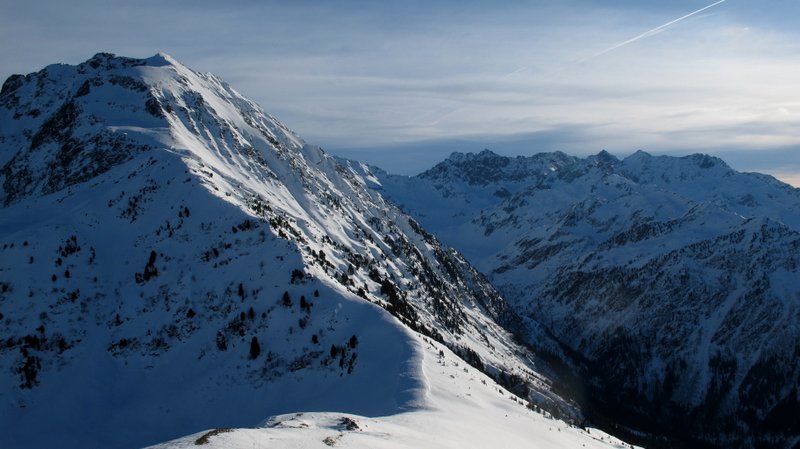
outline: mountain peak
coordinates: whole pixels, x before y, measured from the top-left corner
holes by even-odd
[[[55,64],[33,74],[12,76],[4,83],[0,100],[0,121],[9,126],[0,131],[0,137],[6,144],[0,150],[0,201],[8,205],[28,196],[52,193],[70,185],[86,181],[144,152],[161,149],[173,149],[207,162],[213,159],[231,160],[232,155],[246,159],[241,162],[244,166],[252,166],[254,160],[263,160],[266,152],[289,149],[300,150],[306,146],[301,139],[260,108],[213,75],[194,72],[163,52],[144,59],[123,57],[108,53],[98,53],[79,65]]]
[[[601,150],[596,156],[597,160],[610,161],[608,162],[614,161],[618,161],[618,159],[613,155],[607,151],[605,150]]]
[[[183,65],[166,53],[162,52],[158,52],[157,54],[144,60],[146,60],[149,66],[177,65]]]
[[[490,150],[486,149],[478,153],[466,153],[454,152],[446,159],[421,175],[422,177],[437,178],[442,178],[463,179],[472,184],[483,184],[497,180],[503,177],[503,169],[508,166],[511,162],[510,158],[498,155]]]
[[[487,148],[477,153],[471,152],[464,153],[460,152],[452,152],[445,162],[449,161],[457,163],[469,162],[471,161],[498,158],[502,157]]]
[[[695,163],[699,168],[704,169],[708,169],[712,168],[717,167],[725,169],[730,169],[730,167],[720,158],[701,153],[696,153],[685,157],[685,159],[689,160]]]
[[[148,64],[146,59],[142,59],[118,56],[112,53],[101,52],[95,54],[90,58],[77,66],[79,72],[87,71],[90,68],[94,70],[110,70]]]
[[[155,67],[159,67],[168,65],[179,66],[183,65],[165,52],[160,52],[148,58],[134,58],[123,56],[119,56],[115,54],[107,52],[98,52],[79,66],[87,65],[95,69],[102,68],[108,70],[114,68],[120,68],[144,65]]]
[[[632,160],[635,161],[639,161],[651,159],[654,157],[649,153],[640,149],[641,150],[638,150],[632,154],[624,158],[624,161]]]

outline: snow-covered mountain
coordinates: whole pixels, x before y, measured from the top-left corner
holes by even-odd
[[[393,176],[374,168],[369,172],[378,178],[371,186],[393,200],[445,243],[461,251],[532,326],[530,336],[551,335],[559,342],[559,348],[540,347],[577,368],[590,387],[585,403],[594,417],[616,419],[638,432],[674,436],[691,446],[796,448],[800,441],[800,258],[800,191],[765,175],[735,172],[719,159],[700,154],[679,158],[636,153],[621,161],[606,152],[582,159],[555,152],[511,159],[486,151],[476,154],[456,154],[417,177]]]
[[[508,441],[540,437],[543,447],[606,446],[610,441],[545,417],[555,413],[578,421],[580,412],[556,395],[527,349],[517,344],[512,332],[524,332],[522,321],[474,267],[366,185],[376,181],[362,165],[342,163],[307,143],[213,75],[194,72],[163,54],[142,60],[99,54],[79,65],[51,65],[36,74],[11,76],[0,92],[0,314],[0,447],[137,447],[212,428],[252,426],[273,415],[319,411],[310,422],[322,427],[330,413],[343,413],[391,435],[447,419],[455,404],[482,408],[480,413],[459,411],[466,421],[444,429],[477,429],[484,423],[508,421],[531,427]],[[267,447],[273,431],[241,431],[247,447]],[[465,446],[479,447],[491,433],[481,439],[457,438]],[[287,427],[293,418],[276,418],[269,422]],[[527,399],[511,396],[496,380]]]

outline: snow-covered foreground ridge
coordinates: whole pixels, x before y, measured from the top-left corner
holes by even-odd
[[[540,373],[532,356],[506,329],[522,331],[521,320],[472,266],[369,188],[360,167],[339,162],[311,146],[213,75],[196,73],[162,54],[143,60],[100,54],[77,66],[55,65],[33,74],[8,78],[0,93],[0,303],[0,447],[140,447],[213,427],[250,427],[272,415],[313,411],[347,413],[366,417],[417,416],[441,405],[430,397],[468,395],[471,384],[459,383],[444,393],[450,375],[431,370],[420,335],[445,352],[449,364],[458,360],[446,347],[540,407],[577,421],[580,412],[550,391],[550,380]],[[504,413],[505,408],[486,405],[487,417]],[[541,417],[529,422],[545,436]],[[492,393],[499,388],[491,379],[483,379]]]
[[[629,448],[633,447],[597,429],[582,429],[530,410],[523,401],[499,387],[489,378],[465,363],[446,348],[442,348],[424,337],[417,340],[422,371],[427,387],[422,402],[424,406],[416,410],[384,417],[367,417],[338,413],[296,413],[272,417],[259,427],[251,429],[214,429],[197,433],[171,442],[157,445],[151,449],[174,449],[198,447],[235,449],[270,448],[323,448],[327,447],[376,449],[501,448]]]

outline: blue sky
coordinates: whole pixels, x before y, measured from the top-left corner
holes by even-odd
[[[800,2],[793,0],[727,0],[664,28],[660,26],[715,3],[696,0],[545,0],[485,2],[471,1],[338,2],[204,1],[0,1],[0,77],[35,71],[52,62],[79,63],[100,50],[142,58],[163,50],[195,70],[215,72],[311,142],[338,154],[359,158],[396,172],[413,173],[427,168],[453,151],[478,151],[486,147],[508,155],[560,150],[577,155],[593,154],[605,149],[622,157],[640,148],[653,153],[682,155],[701,151],[721,156],[737,169],[768,172],[800,186],[800,26]]]

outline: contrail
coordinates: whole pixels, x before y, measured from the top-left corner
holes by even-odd
[[[655,34],[679,22],[702,12],[726,1],[727,0],[719,0],[711,4],[700,9],[666,23],[625,41],[616,44],[600,52],[579,61],[580,63],[600,56],[606,54],[619,48]]]

